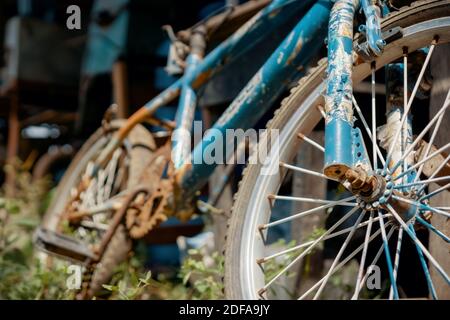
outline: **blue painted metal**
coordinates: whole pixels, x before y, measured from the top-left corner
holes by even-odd
[[[257,43],[274,31],[287,20],[291,19],[306,9],[310,5],[317,2],[316,6],[328,7],[331,0],[289,0],[275,0],[254,16],[242,26],[231,36],[210,52],[198,66],[189,72],[189,76],[191,80],[191,87],[196,90],[205,83],[224,66],[236,60],[240,55],[245,53]],[[183,83],[188,75],[184,75],[170,86],[144,105],[146,116],[151,116],[162,106],[166,105],[179,97]],[[109,143],[104,149],[98,159],[98,164],[110,157],[115,149],[120,145],[121,137],[114,136]],[[130,119],[130,123],[135,124],[139,122],[139,115],[135,114]],[[314,18],[310,17],[313,26],[318,28],[318,24],[314,22]],[[309,53],[304,61],[307,62],[312,55]],[[312,49],[318,47],[319,41],[316,44],[312,45]],[[238,124],[234,124],[236,128],[241,126]],[[204,173],[207,174],[213,171],[211,170]],[[325,21],[320,20],[325,25]]]
[[[414,226],[411,224],[409,224],[409,227],[404,229],[406,231],[413,241],[417,246],[420,251],[419,256],[423,255],[422,249],[417,245],[418,240],[414,230]],[[450,280],[447,274],[442,270],[438,268],[435,268],[448,284],[450,284]],[[428,266],[426,272],[424,268],[424,270],[427,274]],[[424,260],[425,265],[426,267],[426,263]]]
[[[208,134],[195,148],[192,156],[193,162],[192,167],[181,170],[181,175],[182,186],[186,189],[197,190],[207,182],[208,177],[214,170],[216,164],[206,165],[202,161],[205,149],[213,147],[216,139],[215,135],[218,131],[224,137],[227,129],[241,128],[245,130],[253,126],[270,107],[279,96],[293,80],[299,69],[303,68],[317,52],[322,43],[316,39],[324,39],[327,30],[326,26],[331,6],[331,1],[319,0],[314,5],[305,15],[240,93],[218,120],[213,127],[215,133]]]
[[[189,76],[192,80],[191,86],[196,90],[226,65],[234,61],[262,40],[269,34],[274,31],[287,20],[291,19],[297,15],[303,10],[317,0],[275,0],[270,4],[258,13],[242,26],[231,36],[210,52],[198,66],[189,72]],[[154,110],[176,98],[180,94],[180,90],[186,74],[157,96],[145,104],[146,109]]]
[[[423,253],[421,248],[416,244],[416,247],[420,261],[422,267],[424,272],[427,283],[427,285],[432,296],[436,301],[437,297],[437,296],[427,264]],[[414,237],[412,239],[417,238],[415,232],[414,227],[411,223],[409,226],[409,230],[410,236]]]
[[[389,249],[389,245],[387,239],[385,235],[384,226],[385,226],[383,217],[380,211],[378,213],[380,224],[381,229],[382,227],[383,243],[386,260],[387,266],[393,292],[394,299],[399,299],[398,291],[395,277],[394,276],[392,261]]]
[[[381,33],[380,21],[381,11],[379,6],[370,0],[360,0],[362,8],[366,17],[365,31],[369,48],[374,55],[379,56],[382,52],[386,43],[383,39]]]
[[[175,170],[179,168],[189,159],[191,151],[191,136],[190,134],[192,127],[197,101],[197,97],[195,91],[191,86],[192,80],[192,71],[202,62],[202,57],[196,53],[191,53],[188,57],[186,63],[186,75],[183,79],[179,103],[175,120],[177,126],[172,137],[172,160]]]
[[[352,143],[351,147],[352,151],[352,161],[354,166],[358,166],[367,170],[370,170],[371,166],[370,158],[369,157],[365,146],[363,137],[360,128],[352,128]]]
[[[418,215],[416,215],[416,221],[417,221],[440,237],[445,241],[448,243],[450,243],[450,238],[443,233]]]
[[[442,215],[447,216],[447,218],[450,218],[450,214],[444,211],[439,210],[433,207],[429,206],[426,204],[417,202],[417,207],[418,205],[419,210],[428,211],[434,212],[434,213]]]
[[[353,164],[352,150],[349,148],[352,140],[351,130],[353,126],[352,91],[352,73],[353,61],[352,57],[353,47],[353,22],[355,11],[359,4],[359,0],[337,0],[331,11],[328,30],[328,54],[327,85],[325,99],[326,122],[325,133],[325,174],[330,177],[336,179],[340,179],[345,173],[346,169],[351,168]]]

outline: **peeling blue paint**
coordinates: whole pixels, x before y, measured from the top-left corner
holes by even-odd
[[[351,132],[353,125],[353,120],[352,97],[353,93],[352,86],[352,74],[353,60],[352,56],[353,48],[353,23],[354,15],[359,3],[359,0],[337,0],[331,11],[328,30],[328,62],[325,101],[326,120],[325,135],[325,171],[327,175],[327,167],[338,165],[342,165],[348,168],[352,167],[353,163],[353,157],[351,147],[350,149],[352,139]],[[338,178],[343,174],[342,170],[331,170],[333,178]]]
[[[254,125],[286,88],[287,84],[291,82],[298,73],[298,69],[313,58],[323,43],[316,39],[324,39],[327,31],[327,23],[331,7],[331,1],[325,0],[318,0],[310,9],[260,69],[217,121],[213,128],[225,133],[226,129],[237,128],[248,129]],[[208,176],[215,170],[215,165],[205,165],[194,160],[191,170],[183,171],[182,182],[183,186],[192,190],[197,190],[207,182]],[[207,136],[194,148],[192,159],[201,159],[205,149],[215,141],[213,137]]]

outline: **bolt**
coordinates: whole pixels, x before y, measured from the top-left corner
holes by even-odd
[[[379,199],[380,204],[385,204],[387,202],[387,198],[383,196]]]
[[[385,190],[384,192],[384,196],[388,197],[390,195],[391,191],[389,190]]]
[[[392,177],[391,175],[388,175],[385,177],[386,181],[391,181]]]
[[[372,208],[371,204],[367,204],[365,207],[366,210],[371,210]]]
[[[376,201],[372,203],[372,206],[375,208],[379,207],[380,203],[377,201]]]
[[[393,187],[393,183],[392,182],[388,182],[386,185],[387,190],[388,189],[392,189]]]
[[[380,39],[376,41],[377,46],[381,49],[382,48],[386,45],[386,42],[382,39]]]

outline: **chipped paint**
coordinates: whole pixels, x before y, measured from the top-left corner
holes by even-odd
[[[352,71],[353,63],[352,54],[353,50],[352,46],[353,42],[353,18],[358,1],[356,0],[338,0],[333,7],[330,17],[328,37],[328,54],[327,83],[327,91],[325,97],[325,110],[327,114],[327,123],[333,119],[341,119],[353,124],[352,95]]]
[[[354,162],[351,145],[353,140],[352,136],[353,118],[352,98],[353,92],[352,84],[353,52],[353,25],[354,15],[359,4],[359,0],[337,0],[333,6],[330,16],[328,31],[328,61],[326,87],[325,102],[326,119],[325,138],[325,164],[324,173],[331,178],[336,179],[341,179],[347,170],[353,166]]]
[[[312,6],[291,32],[278,47],[225,111],[213,127],[223,133],[228,129],[238,128],[247,129],[253,126],[273,104],[275,100],[279,97],[292,82],[298,73],[317,53],[323,44],[319,39],[324,39],[327,31],[327,22],[331,7],[331,2],[327,0],[319,0]],[[194,191],[199,189],[206,181],[215,168],[215,164],[208,165],[194,163],[191,170],[187,171],[182,179],[184,188]],[[195,159],[201,159],[205,149],[215,140],[206,135],[201,143],[197,144],[191,156]]]

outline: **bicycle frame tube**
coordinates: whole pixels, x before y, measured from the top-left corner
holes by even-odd
[[[352,84],[352,74],[353,60],[352,56],[353,48],[353,22],[355,12],[359,5],[359,0],[337,0],[331,11],[328,32],[328,56],[327,83],[325,99],[326,120],[325,133],[325,164],[324,173],[329,177],[333,179],[340,180],[348,169],[353,167],[354,159],[352,149],[354,135],[352,135],[353,121],[352,96],[353,95]]]
[[[172,160],[175,169],[179,168],[188,158],[191,152],[190,145],[190,133],[194,116],[197,99],[196,93],[190,84],[193,82],[192,75],[194,70],[201,62],[203,58],[206,45],[205,40],[206,31],[204,27],[199,27],[193,31],[190,43],[191,51],[187,58],[185,76],[183,80],[177,113],[175,118],[176,128],[172,136]]]
[[[239,128],[244,130],[252,127],[271,106],[274,101],[293,80],[298,72],[317,52],[322,45],[326,35],[328,19],[331,7],[331,1],[325,0],[319,0],[314,4],[270,57],[254,76],[213,126],[214,132],[219,132],[224,137],[227,129]],[[201,142],[195,147],[191,156],[193,163],[183,165],[177,172],[177,180],[187,192],[198,190],[205,184],[209,176],[214,170],[217,164],[205,164],[202,159],[206,149],[216,142],[215,134],[211,133],[203,138]]]
[[[153,114],[158,108],[171,102],[179,96],[181,91],[181,87],[186,83],[185,79],[189,76],[192,89],[197,89],[207,81],[215,74],[219,72],[221,68],[235,60],[241,55],[246,52],[259,42],[268,34],[274,31],[287,20],[297,15],[304,9],[317,0],[275,0],[259,12],[243,25],[231,36],[208,54],[203,61],[194,68],[192,68],[182,77],[146,104],[129,118],[124,125],[104,149],[96,162],[98,168],[109,159],[115,149],[120,146],[123,140],[136,124],[142,122]],[[181,101],[179,105],[185,105]]]

